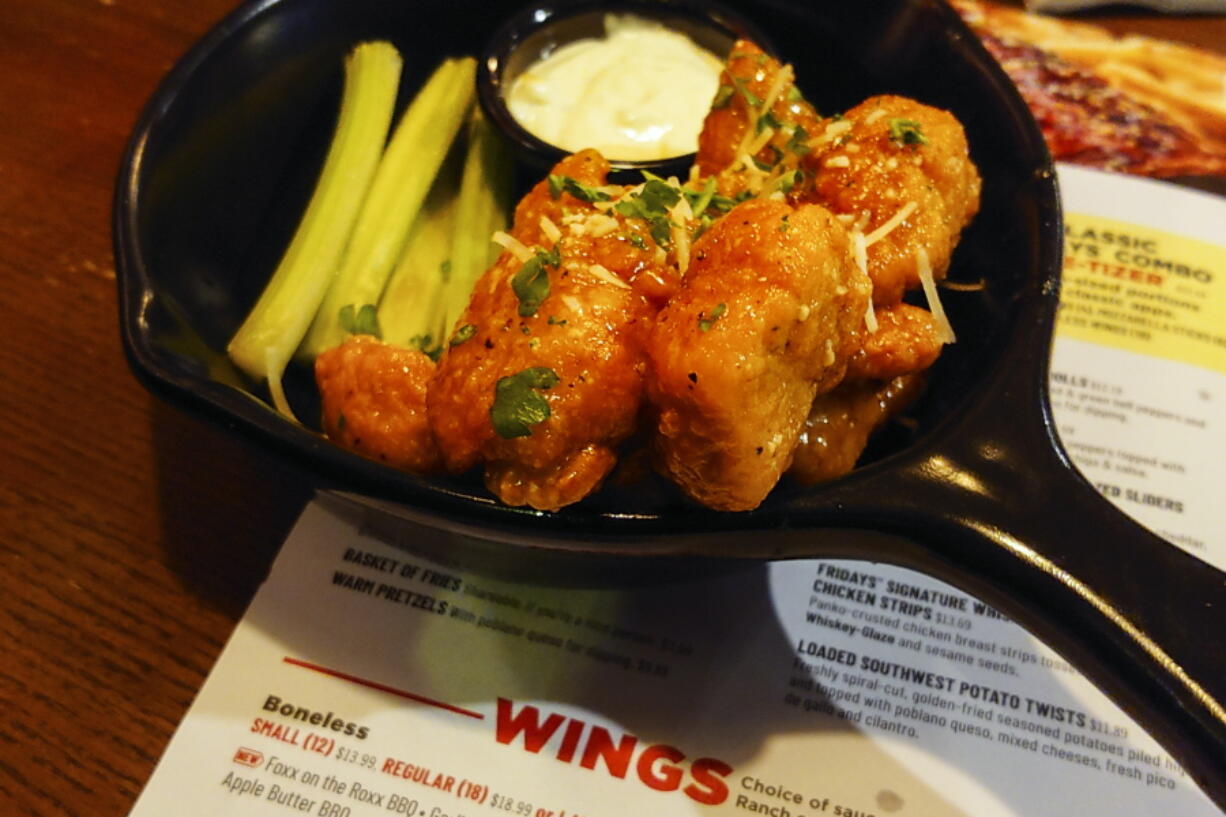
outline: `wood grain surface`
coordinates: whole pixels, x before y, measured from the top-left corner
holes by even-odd
[[[159,403],[131,376],[120,347],[109,224],[112,190],[123,145],[145,101],[174,60],[234,5],[228,0],[4,0],[0,13],[0,403],[0,657],[0,815],[118,815],[127,813],[311,492],[308,477],[230,434]],[[1143,31],[1223,50],[1226,45],[1226,17],[1166,18],[1118,14],[1093,18],[1119,31]]]

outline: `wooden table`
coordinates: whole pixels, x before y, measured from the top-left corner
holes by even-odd
[[[232,7],[230,0],[5,0],[0,19],[0,320],[0,554],[3,558],[0,687],[0,813],[16,815],[107,815],[127,813],[312,489],[305,475],[215,427],[188,417],[149,396],[129,372],[120,346],[109,223],[112,189],[123,145],[142,105],[175,59]],[[1141,31],[1221,49],[1226,46],[1226,17],[1179,18],[1097,17],[1117,31]]]

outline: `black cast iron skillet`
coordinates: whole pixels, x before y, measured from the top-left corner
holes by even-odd
[[[872,93],[899,92],[951,110],[963,121],[984,180],[983,209],[960,246],[950,279],[986,282],[978,291],[948,291],[943,300],[960,337],[934,370],[928,395],[910,414],[915,433],[886,435],[855,473],[817,488],[783,484],[754,513],[722,514],[689,505],[672,489],[652,482],[617,488],[553,515],[498,506],[474,477],[424,480],[387,469],[331,446],[313,430],[281,420],[224,358],[224,346],[263,285],[301,212],[328,141],[339,93],[341,56],[360,38],[391,38],[406,56],[408,90],[445,54],[474,53],[520,2],[387,2],[380,0],[263,0],[242,5],[183,59],[162,84],[135,129],[117,185],[114,225],[123,337],[133,369],[152,390],[294,458],[319,474],[321,484],[395,502],[397,513],[472,537],[465,546],[477,559],[593,575],[615,562],[647,576],[666,564],[696,571],[718,560],[859,557],[923,570],[984,599],[1052,645],[1152,733],[1220,805],[1226,804],[1226,575],[1149,534],[1112,508],[1074,469],[1055,435],[1045,387],[1060,265],[1060,217],[1055,179],[1041,137],[1011,85],[952,12],[931,0],[728,3],[762,28],[821,111],[844,110]],[[294,372],[288,386],[300,417],[317,416],[316,400],[306,372]]]

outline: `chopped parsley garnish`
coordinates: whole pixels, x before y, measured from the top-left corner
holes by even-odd
[[[686,189],[682,191],[689,202],[692,212],[695,216],[700,218],[711,204],[715,196],[716,182],[714,176],[708,178],[704,187],[701,191],[697,191]]]
[[[754,157],[753,162],[761,171],[770,171],[783,160],[784,154],[780,149],[773,145],[767,144],[764,149],[769,150],[773,158],[767,162]]]
[[[571,177],[561,175],[551,174],[546,178],[552,199],[557,199],[564,192],[584,202],[593,203],[600,201],[607,201],[611,198],[609,194],[595,187],[583,184]]]
[[[777,131],[781,128],[781,123],[775,115],[770,110],[758,117],[755,126],[755,132],[760,133],[769,127]]]
[[[651,236],[660,247],[667,247],[671,240],[671,223],[667,213],[680,199],[682,194],[681,190],[656,177],[648,175],[647,180],[640,191],[614,205],[615,211],[629,218],[640,218],[647,222]]]
[[[699,329],[703,332],[708,332],[716,321],[725,314],[727,308],[725,303],[721,302],[705,314],[700,312],[698,322]]]
[[[548,325],[567,325],[567,319],[560,319],[555,316],[550,315],[547,320]]]
[[[340,327],[351,334],[359,334],[372,335],[378,339],[382,337],[377,317],[376,306],[367,303],[355,311],[354,305],[350,304],[342,307],[339,312],[338,318]]]
[[[890,118],[888,122],[890,140],[901,145],[914,147],[928,144],[928,139],[923,135],[920,123],[914,120],[899,118]]]
[[[452,264],[449,258],[441,262],[440,267],[440,275],[443,282],[446,283],[450,281],[452,269]]]
[[[803,179],[804,175],[803,171],[799,169],[795,169],[784,173],[780,176],[775,184],[775,188],[784,193],[790,193],[793,188]]]
[[[550,417],[550,406],[538,390],[548,390],[558,383],[559,378],[555,371],[547,367],[531,367],[512,375],[500,378],[496,384],[494,401],[490,409],[490,418],[495,431],[503,439],[532,436],[532,428]]]
[[[632,231],[627,231],[625,234],[627,239],[632,245],[641,250],[647,250],[648,248],[645,240],[639,233]]]
[[[711,106],[712,110],[721,109],[727,107],[736,91],[732,85],[720,85],[716,93]]]
[[[511,282],[512,288],[519,300],[518,314],[522,317],[529,317],[535,314],[540,305],[550,294],[550,281],[547,268],[557,268],[560,264],[561,258],[557,245],[548,252],[538,249],[532,258],[528,259],[513,277]]]
[[[692,212],[695,217],[701,220],[705,217],[710,221],[726,213],[739,203],[753,197],[753,193],[748,190],[743,190],[737,193],[735,197],[724,196],[715,192],[715,178],[709,177],[702,191],[697,191],[686,189],[682,191],[690,203]]]
[[[457,329],[453,334],[449,341],[449,347],[455,347],[471,339],[476,335],[477,327],[472,324],[465,324]]]
[[[791,85],[787,93],[787,101],[793,103],[800,103],[805,101],[802,93],[796,85]]]
[[[808,144],[809,135],[804,127],[797,125],[792,133],[786,145],[786,149],[797,156],[803,156],[810,152],[811,148]]]

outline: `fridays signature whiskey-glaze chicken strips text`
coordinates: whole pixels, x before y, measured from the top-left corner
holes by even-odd
[[[383,429],[412,429],[419,439],[396,449],[439,454],[399,465],[422,472],[435,466],[454,473],[482,465],[487,487],[505,503],[553,511],[596,490],[616,464],[619,447],[641,429],[659,469],[694,499],[719,510],[756,508],[786,471],[808,482],[849,471],[873,428],[906,406],[951,333],[940,311],[933,284],[943,276],[960,233],[978,208],[979,181],[960,126],[949,114],[900,97],[874,97],[841,116],[825,120],[800,96],[789,68],[742,40],[732,50],[704,129],[694,170],[684,183],[650,177],[637,186],[608,185],[608,163],[593,150],[567,157],[519,203],[510,232],[494,236],[505,252],[474,288],[470,305],[457,322],[437,364],[385,356],[394,374],[357,379],[336,374],[358,337],[316,359],[327,431],[342,444],[376,458],[371,441],[389,436]],[[387,390],[396,377],[418,382],[400,409],[363,392]],[[903,301],[905,292],[923,287],[935,312]],[[353,428],[371,429],[356,445]]]

